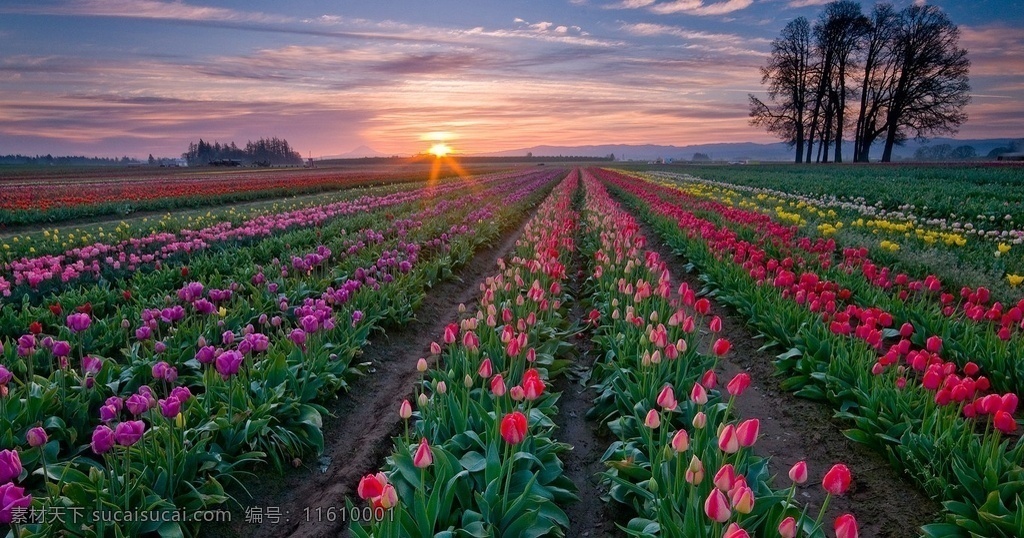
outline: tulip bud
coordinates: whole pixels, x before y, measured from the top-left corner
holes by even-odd
[[[856,520],[852,514],[843,514],[836,519],[834,527],[837,538],[858,538],[858,530]]]
[[[836,464],[824,476],[822,484],[824,489],[829,493],[833,495],[842,495],[847,491],[850,486],[851,480],[851,474],[848,468],[842,464]]]
[[[724,492],[730,491],[736,479],[735,467],[731,464],[724,464],[719,470],[714,477],[713,482],[716,487]]]
[[[808,478],[808,471],[806,461],[800,461],[793,465],[789,472],[789,477],[794,483],[801,484],[805,483]]]
[[[694,428],[699,429],[704,429],[706,425],[707,418],[704,412],[698,412],[694,417],[692,424]]]
[[[671,411],[677,409],[677,402],[674,395],[674,392],[671,385],[666,385],[660,393],[657,399],[657,404],[667,411]]]
[[[652,429],[657,429],[660,425],[660,417],[657,411],[652,408],[647,414],[645,420],[645,427]]]
[[[698,459],[696,455],[693,455],[685,474],[685,480],[692,485],[698,485],[703,481],[704,475],[704,468],[702,462]]]
[[[692,388],[690,397],[692,401],[699,405],[703,405],[707,403],[708,399],[708,395],[706,390],[701,384],[697,383]]]
[[[426,439],[423,437],[416,451],[413,460],[414,466],[418,468],[425,468],[431,465],[433,461],[432,453],[429,445]]]
[[[427,371],[428,367],[428,366],[427,362],[425,358],[419,358],[417,362],[416,368],[418,372],[422,373]]]
[[[723,538],[749,538],[749,534],[743,529],[737,523],[733,522],[725,529],[725,533],[723,534]]]
[[[26,440],[30,447],[38,447],[46,444],[48,437],[45,431],[42,427],[35,427],[30,429],[26,433]]]
[[[704,510],[706,515],[711,519],[720,523],[723,523],[729,519],[731,515],[731,511],[724,495],[719,489],[712,489],[704,504]]]
[[[748,373],[742,372],[734,377],[727,385],[727,392],[733,396],[739,396],[751,385],[751,379]]]
[[[778,531],[781,538],[796,538],[796,520],[791,516],[784,519],[778,526]]]
[[[718,443],[719,449],[726,453],[731,454],[736,453],[740,447],[738,438],[737,438],[735,426],[728,424],[723,429],[719,437],[719,441]]]
[[[752,490],[746,486],[739,486],[731,493],[731,499],[733,507],[736,511],[742,514],[748,514],[753,510],[754,502],[754,498]]]
[[[406,399],[401,403],[399,413],[400,417],[404,420],[408,420],[412,414],[412,410],[410,402]]]
[[[428,404],[429,400],[426,394],[425,393],[421,393],[418,397],[418,406],[421,408],[425,407]]]
[[[689,436],[685,430],[679,430],[673,437],[671,441],[671,446],[674,451],[678,453],[686,451],[689,447]]]
[[[750,419],[740,423],[736,430],[737,437],[741,447],[751,447],[756,442],[759,431],[759,420],[755,418],[756,419]]]

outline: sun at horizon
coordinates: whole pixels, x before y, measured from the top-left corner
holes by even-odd
[[[452,152],[452,148],[446,144],[442,142],[433,144],[429,149],[428,152],[436,157],[444,157]]]

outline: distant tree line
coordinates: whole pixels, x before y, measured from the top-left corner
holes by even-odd
[[[945,161],[966,160],[975,159],[978,155],[976,150],[973,146],[965,145],[954,147],[949,144],[938,144],[936,145],[925,145],[917,149],[914,154],[914,160],[921,161]]]
[[[302,164],[303,160],[300,153],[294,150],[285,139],[274,138],[262,138],[254,142],[249,140],[243,148],[239,148],[233,141],[223,145],[218,142],[211,144],[201,139],[196,143],[190,142],[188,149],[182,156],[190,166],[204,165],[219,161],[232,160],[240,161],[246,164],[277,165],[286,164]]]
[[[987,156],[992,158],[1011,153],[1019,153],[1024,152],[1024,139],[1016,139],[1010,141],[1008,147],[1000,147],[992,149]]]
[[[767,85],[767,101],[750,94],[751,121],[796,147],[795,162],[843,162],[842,143],[848,128],[853,128],[854,161],[868,162],[871,146],[877,141],[885,141],[881,161],[890,162],[894,146],[912,137],[921,138],[938,133],[954,133],[967,118],[964,109],[970,99],[968,51],[959,46],[959,29],[938,6],[913,4],[898,12],[890,3],[876,3],[869,15],[864,15],[858,2],[839,0],[826,5],[813,25],[804,16],[790,21],[772,43],[768,64],[761,69],[763,84]]]
[[[0,155],[0,164],[11,165],[107,165],[130,164],[138,164],[136,160],[125,156],[119,159],[115,158],[90,157],[80,156],[53,156],[49,154],[42,156],[29,156],[18,154],[10,154],[6,155]]]

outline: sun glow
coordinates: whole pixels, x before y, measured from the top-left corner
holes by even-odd
[[[451,153],[452,149],[447,144],[443,143],[437,143],[432,145],[428,151],[428,152],[436,157],[444,157]]]

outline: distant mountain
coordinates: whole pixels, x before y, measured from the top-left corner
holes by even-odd
[[[481,156],[524,156],[529,153],[535,156],[576,156],[603,157],[613,153],[617,160],[653,160],[657,159],[690,160],[697,153],[704,153],[714,160],[791,161],[795,156],[794,149],[783,143],[768,143],[738,142],[734,143],[717,143],[681,146],[648,144],[644,145],[625,145],[619,144],[572,146],[554,146],[544,145],[506,151],[481,154]],[[918,148],[924,145],[948,144],[954,147],[965,145],[973,146],[979,156],[985,156],[994,148],[1008,146],[1010,139],[972,139],[960,140],[948,138],[936,138],[923,143],[912,140],[894,149],[895,158],[910,158]],[[879,144],[872,149],[872,159],[880,158],[883,146]],[[850,160],[852,153],[852,141],[844,145],[844,155]]]
[[[360,146],[347,153],[322,157],[322,159],[347,159],[373,157],[387,157],[392,155],[379,152],[365,145],[360,145]]]

